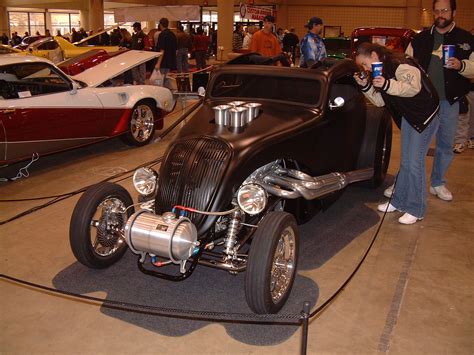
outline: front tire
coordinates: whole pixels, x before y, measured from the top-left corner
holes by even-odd
[[[79,262],[88,267],[98,269],[107,267],[118,261],[125,254],[127,247],[123,232],[127,220],[133,212],[133,207],[127,208],[133,204],[130,194],[121,186],[108,182],[95,185],[88,189],[81,197],[75,207],[70,222],[70,243],[73,254]]]
[[[133,107],[129,123],[128,132],[123,137],[125,143],[135,146],[143,146],[148,144],[153,139],[155,128],[155,121],[157,118],[157,109],[150,101],[140,101]]]
[[[286,212],[274,211],[267,214],[259,224],[252,241],[249,254],[245,279],[245,292],[248,305],[254,312],[259,314],[276,313],[281,309],[287,300],[291,291],[296,273],[298,255],[299,235],[296,221],[292,215]]]

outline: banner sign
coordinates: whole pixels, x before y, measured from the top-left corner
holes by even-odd
[[[243,18],[251,20],[263,21],[264,17],[268,15],[270,15],[275,16],[275,12],[271,8],[255,6],[251,5],[247,5],[243,3],[240,3],[240,14],[241,18]]]
[[[165,17],[172,21],[200,21],[200,5],[183,5],[181,6],[143,6],[124,8],[119,8],[114,10],[114,18],[116,23],[123,22],[146,21],[158,21],[160,18]]]

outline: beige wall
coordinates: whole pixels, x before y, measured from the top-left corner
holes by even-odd
[[[431,0],[383,0],[373,1],[367,0],[355,1],[344,0],[318,1],[318,5],[308,5],[316,1],[288,0],[286,5],[280,5],[278,9],[279,13],[277,26],[287,28],[294,26],[299,37],[306,32],[303,26],[311,16],[321,17],[326,25],[342,26],[342,30],[347,37],[355,27],[368,26],[405,27],[417,28],[432,25]],[[457,25],[469,31],[474,26],[474,0],[458,0],[456,19]],[[416,19],[416,6],[419,6],[419,20]],[[424,7],[427,11],[421,11]]]
[[[354,28],[364,26],[395,27],[404,27],[404,23],[405,9],[395,7],[391,8],[381,7],[352,7],[346,6],[342,7],[328,6],[289,6],[288,11],[288,24],[296,28],[296,33],[300,36],[306,32],[304,25],[311,16],[317,16],[323,19],[324,25],[336,26],[342,26],[342,30],[346,36],[349,36]]]

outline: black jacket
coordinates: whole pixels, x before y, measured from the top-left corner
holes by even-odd
[[[472,52],[474,45],[474,37],[468,32],[458,27],[454,26],[452,30],[444,34],[444,40],[443,44],[448,45],[455,45],[455,57],[460,60],[468,59]],[[431,29],[423,31],[415,36],[411,43],[413,50],[413,57],[417,59],[422,68],[427,72],[430,62],[434,44],[434,38],[433,31],[435,31],[434,24]],[[452,104],[461,98],[469,92],[470,81],[456,70],[444,68],[445,87],[446,97],[448,101]],[[461,73],[465,67],[461,67]]]
[[[380,94],[384,102],[376,105],[386,104],[385,106],[392,116],[398,127],[401,127],[401,121],[402,117],[406,119],[409,124],[416,130],[421,133],[432,121],[439,109],[439,99],[435,88],[426,74],[413,59],[407,57],[407,65],[419,68],[421,75],[421,90],[414,96],[409,97],[405,96],[392,95],[388,94],[391,80],[397,81],[397,71],[400,64],[388,65],[384,63],[383,77],[386,79],[384,86],[380,89],[374,89],[370,81],[362,90],[370,100],[371,96]]]
[[[141,30],[132,35],[131,45],[131,49],[134,50],[143,50],[144,48],[144,41],[145,35],[143,31]]]

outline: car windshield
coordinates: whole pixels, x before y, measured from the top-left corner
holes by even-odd
[[[320,97],[321,87],[321,83],[315,79],[303,78],[291,76],[280,76],[258,75],[254,73],[247,74],[245,73],[224,73],[215,78],[211,94],[212,98],[233,98],[256,99],[264,99],[282,101],[311,105],[318,105]]]
[[[22,63],[0,66],[0,97],[4,99],[19,99],[39,95],[56,93],[70,90],[70,83],[50,65],[44,62],[35,62],[31,63]]]

